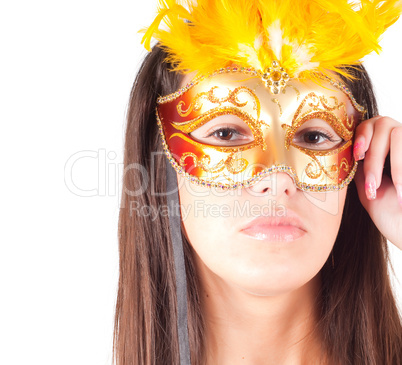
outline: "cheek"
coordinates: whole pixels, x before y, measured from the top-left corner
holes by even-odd
[[[304,215],[307,219],[306,221],[309,227],[309,235],[310,239],[300,254],[303,259],[301,263],[303,267],[303,271],[309,271],[311,275],[315,275],[322,268],[331,252],[340,228],[347,189],[343,190],[324,194],[316,193],[303,193],[304,197]]]
[[[222,260],[224,252],[231,251],[230,239],[235,233],[235,227],[240,217],[236,217],[233,213],[236,209],[235,205],[238,200],[235,196],[227,196],[236,192],[218,192],[205,188],[201,188],[187,183],[180,187],[179,191],[182,221],[188,238],[192,246],[199,255],[209,261],[213,259]],[[220,251],[222,255],[217,255]]]
[[[179,190],[181,213],[186,235],[196,255],[197,266],[200,271],[206,269],[227,281],[231,281],[236,273],[239,275],[243,274],[256,264],[254,255],[256,251],[248,250],[238,233],[238,227],[246,217],[241,211],[237,214],[233,212],[238,210],[241,199],[238,195],[239,190],[222,193],[188,184],[182,184]]]
[[[309,222],[312,226],[310,228],[314,234],[318,237],[320,236],[324,242],[331,241],[324,238],[328,235],[335,241],[339,229],[343,213],[344,206],[346,198],[347,188],[341,190],[323,194],[321,193],[315,193],[305,192],[303,193],[304,199],[304,213]]]

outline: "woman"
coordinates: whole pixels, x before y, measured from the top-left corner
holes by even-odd
[[[388,278],[386,237],[401,249],[402,196],[401,125],[390,118],[379,116],[369,78],[358,60],[377,47],[378,36],[400,15],[400,6],[395,1],[364,3],[359,11],[343,2],[237,1],[199,1],[185,7],[169,0],[161,5],[160,14],[145,36],[147,40],[153,34],[160,42],[145,59],[132,91],[127,125],[124,188],[120,221],[120,275],[115,334],[116,364],[188,364],[221,364],[402,364],[402,336],[401,321]],[[161,18],[167,18],[168,31],[157,30]],[[178,186],[180,210],[174,210],[177,204],[173,186]]]

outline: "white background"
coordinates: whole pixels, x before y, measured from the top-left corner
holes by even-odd
[[[139,29],[150,24],[154,17],[155,1],[121,0],[71,0],[67,2],[38,0],[34,1],[10,1],[0,7],[1,66],[0,71],[1,168],[0,293],[0,364],[83,365],[98,365],[111,364],[113,320],[118,274],[117,227],[119,207],[119,188],[126,109],[130,90],[138,67],[145,53],[140,43]],[[389,30],[382,44],[384,51],[381,57],[375,55],[367,58],[366,65],[374,81],[380,101],[381,113],[402,121],[401,78],[400,74],[402,25],[401,21]],[[74,163],[72,181],[83,190],[95,189],[95,197],[81,197],[69,189],[65,174],[66,164],[85,150],[88,157]],[[394,264],[400,282],[402,277],[402,252],[392,249]],[[399,296],[402,288],[397,284]]]

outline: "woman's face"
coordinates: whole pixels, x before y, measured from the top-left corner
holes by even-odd
[[[284,172],[279,172],[267,176],[250,187],[226,191],[194,185],[180,175],[177,174],[182,218],[187,237],[195,253],[197,268],[210,278],[259,296],[273,296],[290,292],[303,286],[316,276],[326,261],[332,250],[340,225],[347,189],[323,193],[305,192],[297,188],[291,176]],[[183,87],[191,79],[189,75],[182,81]],[[215,134],[215,138],[228,138],[225,134]],[[344,96],[342,92],[338,91],[340,97]],[[320,125],[321,131],[327,127]],[[330,133],[335,134],[333,128]]]

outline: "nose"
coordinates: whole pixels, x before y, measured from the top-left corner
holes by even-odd
[[[254,195],[269,195],[274,196],[278,199],[283,196],[291,197],[298,190],[293,179],[288,173],[284,172],[276,172],[278,173],[273,173],[266,176],[253,185],[248,188],[249,192]]]

